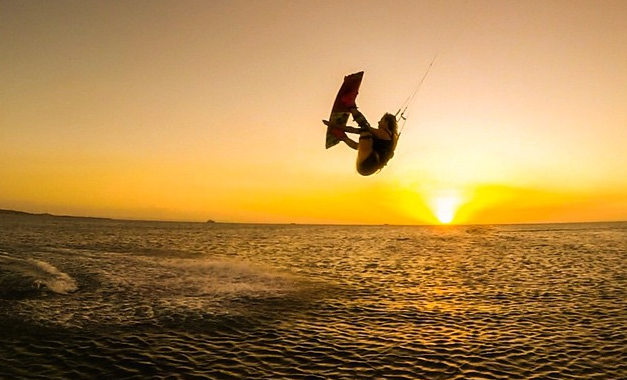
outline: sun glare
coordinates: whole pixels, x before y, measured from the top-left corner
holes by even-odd
[[[453,194],[446,194],[437,196],[433,199],[432,204],[433,211],[435,215],[439,222],[443,224],[447,224],[451,223],[454,219],[461,202],[461,199],[457,196]]]

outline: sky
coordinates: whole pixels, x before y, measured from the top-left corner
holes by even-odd
[[[627,2],[566,0],[438,1],[398,0],[268,0],[198,1],[0,0],[0,208],[59,214],[135,219],[267,223],[413,224],[537,223],[627,220]],[[394,113],[415,90],[395,156],[381,172],[369,177],[360,176],[355,169],[356,152],[342,144],[325,151],[325,120],[344,76],[357,71],[366,71],[356,104],[373,125],[386,112]],[[435,57],[423,84],[418,83]]]

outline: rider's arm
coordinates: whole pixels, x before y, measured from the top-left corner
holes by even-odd
[[[359,126],[362,129],[368,130],[368,131],[372,132],[372,128],[362,113],[355,107],[350,110],[350,111],[355,121]]]

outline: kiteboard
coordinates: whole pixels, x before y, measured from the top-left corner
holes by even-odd
[[[364,73],[363,71],[346,76],[339,90],[334,102],[329,119],[328,121],[323,121],[326,126],[327,124],[326,137],[326,149],[327,149],[338,144],[341,140],[333,131],[345,126],[346,126],[350,113],[350,109],[355,106],[355,102]]]

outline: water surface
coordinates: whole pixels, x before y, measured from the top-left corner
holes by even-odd
[[[139,222],[54,218],[0,215],[0,365],[2,378],[230,379],[627,379],[627,227],[626,223],[453,227],[250,225]]]

